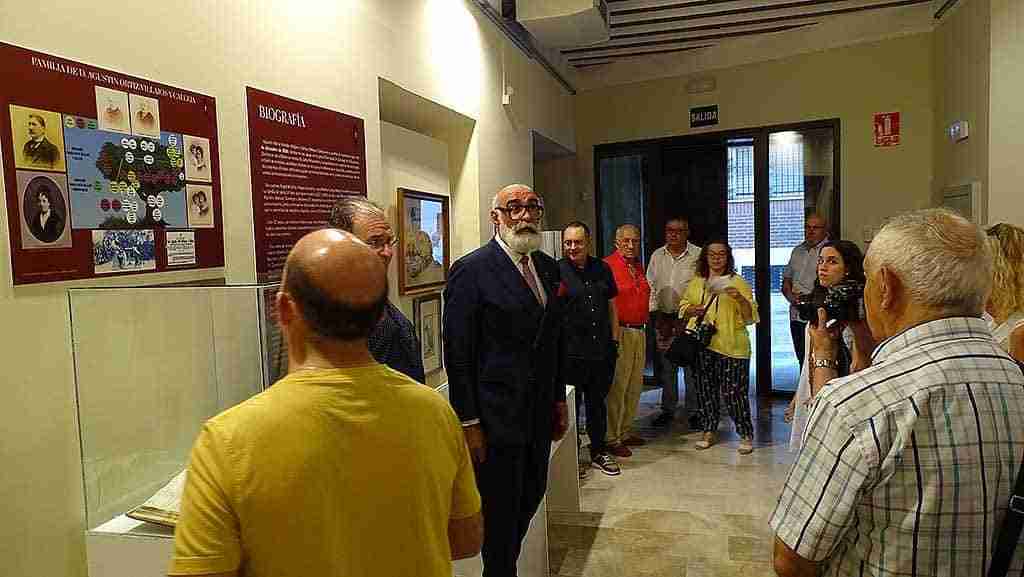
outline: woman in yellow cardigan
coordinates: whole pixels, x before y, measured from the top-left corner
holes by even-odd
[[[717,329],[708,347],[699,354],[696,367],[697,391],[704,431],[702,439],[696,443],[696,449],[706,449],[715,444],[720,416],[719,392],[725,401],[727,412],[732,419],[741,438],[738,448],[740,455],[753,452],[753,428],[748,395],[751,346],[746,327],[759,322],[757,306],[752,295],[752,289],[736,271],[731,247],[725,241],[714,241],[704,247],[697,263],[697,275],[689,284],[681,300],[679,316],[687,322],[689,328],[695,328],[698,317],[704,312],[704,324],[712,324]]]

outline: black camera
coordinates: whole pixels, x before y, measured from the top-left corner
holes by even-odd
[[[824,289],[817,289],[810,294],[800,296],[795,304],[800,319],[805,322],[816,323],[818,318],[818,309],[824,308],[830,325],[834,322],[846,322],[859,319],[860,315],[860,303],[863,298],[864,284],[852,282],[845,282],[830,288]]]

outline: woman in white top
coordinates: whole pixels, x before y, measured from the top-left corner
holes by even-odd
[[[825,293],[843,283],[855,283],[863,287],[865,280],[863,265],[863,254],[857,245],[849,241],[837,240],[824,243],[819,254],[815,287],[812,297],[817,293]],[[873,345],[864,317],[863,300],[859,299],[855,310],[851,312],[851,319],[842,330],[842,343],[836,363],[838,376],[849,375],[870,365],[870,355]],[[810,413],[812,399],[818,391],[812,388],[810,376],[815,362],[810,351],[811,338],[805,334],[805,361],[801,369],[797,391],[785,413],[785,419],[792,424],[790,446],[794,451],[800,447],[802,435]]]
[[[993,337],[1018,363],[1024,364],[1024,229],[1010,224],[1001,223],[989,227],[987,231],[990,247],[993,254],[993,289],[986,306]]]

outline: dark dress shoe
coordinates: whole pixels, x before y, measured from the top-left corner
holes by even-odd
[[[632,435],[627,438],[622,443],[627,446],[641,446],[646,444],[646,440],[636,435]]]
[[[632,451],[627,447],[622,444],[615,444],[607,446],[607,451],[616,457],[622,458],[626,458],[632,456]]]

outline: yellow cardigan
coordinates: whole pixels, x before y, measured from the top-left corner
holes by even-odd
[[[749,359],[751,355],[751,344],[746,328],[747,324],[755,324],[759,322],[758,307],[752,295],[752,289],[739,274],[734,274],[730,279],[730,285],[738,290],[742,296],[751,303],[752,318],[749,323],[744,321],[739,304],[726,294],[721,294],[707,312],[704,320],[704,324],[714,324],[717,329],[709,345],[708,349],[728,357]],[[689,284],[681,299],[678,316],[682,317],[691,306],[708,305],[713,295],[710,290],[706,290],[706,278],[696,276]],[[693,329],[696,325],[696,317],[691,317],[686,328]]]

